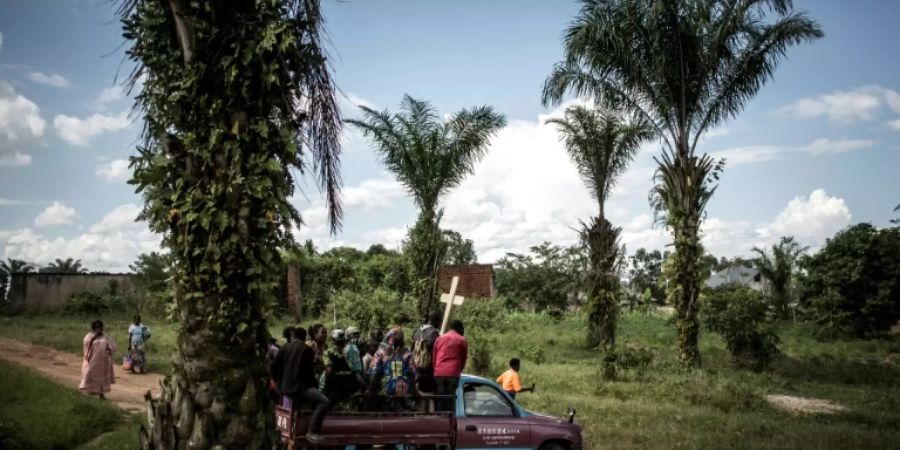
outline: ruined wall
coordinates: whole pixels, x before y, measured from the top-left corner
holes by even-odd
[[[446,265],[441,268],[439,274],[439,284],[442,292],[447,293],[449,292],[453,276],[459,276],[459,281],[456,294],[468,298],[484,298],[493,299],[497,296],[493,275],[493,266],[489,264],[473,264],[471,265]]]
[[[26,274],[13,274],[7,299],[13,312],[19,312],[39,308],[58,306],[63,304],[72,294],[84,291],[102,291],[108,289],[112,281],[117,284],[117,293],[124,296],[133,295],[136,290],[136,275],[130,274],[65,274],[43,273],[30,273]]]

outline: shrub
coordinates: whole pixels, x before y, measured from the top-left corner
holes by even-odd
[[[126,312],[129,302],[127,298],[108,292],[82,291],[74,294],[66,301],[62,308],[63,312],[67,314],[86,316],[93,316],[104,315],[111,312]]]
[[[508,313],[504,302],[500,300],[477,299],[465,300],[463,305],[457,309],[454,309],[453,318],[457,318],[463,322],[467,330],[472,330],[502,332],[508,329],[509,324],[507,318]]]
[[[731,284],[719,287],[711,290],[701,298],[701,313],[702,321],[708,329],[722,335],[735,364],[740,367],[749,367],[757,370],[766,367],[774,356],[779,352],[776,344],[780,341],[768,321],[767,301],[759,292],[744,286]]]
[[[653,352],[648,348],[642,346],[625,344],[618,347],[612,356],[613,362],[617,373],[622,372],[631,371],[640,377],[644,375],[652,363],[654,358]]]
[[[374,291],[361,293],[342,289],[335,297],[329,310],[336,306],[336,314],[339,322],[345,326],[351,324],[358,327],[362,330],[371,330],[377,328],[384,330],[392,324],[407,325],[413,323],[415,305],[410,296],[383,289],[375,289]],[[326,317],[333,311],[324,311]]]
[[[545,356],[543,347],[533,345],[529,345],[522,350],[522,354],[523,358],[533,362],[538,365],[542,364],[545,360]]]
[[[486,337],[482,336],[474,337],[467,334],[468,345],[469,349],[469,362],[466,367],[477,375],[491,377],[494,373],[492,362],[492,353],[496,343],[493,338]]]

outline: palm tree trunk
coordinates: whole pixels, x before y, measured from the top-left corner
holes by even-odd
[[[417,222],[410,231],[407,250],[413,267],[415,281],[413,293],[417,303],[417,311],[420,320],[425,320],[430,313],[438,309],[439,286],[438,276],[446,250],[440,228],[440,214],[426,210],[421,212]]]
[[[619,281],[615,273],[619,263],[620,251],[618,243],[619,228],[613,227],[611,223],[601,216],[592,220],[590,226],[585,225],[582,235],[588,246],[590,265],[587,282],[588,320],[588,344],[592,347],[599,347],[603,358],[603,376],[608,379],[615,378],[615,344],[618,310]]]

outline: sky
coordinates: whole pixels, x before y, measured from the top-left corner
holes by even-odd
[[[562,58],[561,34],[579,8],[573,0],[514,0],[323,0],[331,59],[344,117],[358,117],[358,104],[395,111],[405,93],[429,101],[443,114],[486,103],[506,115],[509,124],[491,140],[485,157],[465,181],[443,200],[443,225],[474,241],[480,262],[491,262],[545,241],[568,245],[577,241],[577,227],[597,210],[564,150],[554,127],[543,123],[567,105],[545,108],[540,103],[540,88],[554,63]],[[887,227],[900,200],[900,60],[895,56],[900,36],[900,1],[879,0],[851,3],[840,0],[798,0],[794,3],[822,25],[826,38],[790,49],[772,79],[736,118],[712,129],[698,148],[727,161],[703,228],[703,243],[716,256],[748,255],[752,246],[766,246],[789,234],[815,250],[836,232],[859,221]],[[127,158],[134,153],[141,126],[140,117],[129,115],[132,99],[116,82],[130,71],[113,5],[105,0],[67,0],[52,2],[0,1],[0,201],[0,257],[22,259],[41,265],[58,258],[75,257],[91,270],[125,271],[138,254],[158,249],[160,238],[135,219],[143,203],[130,184]],[[322,198],[312,178],[300,181],[301,193],[293,199],[307,224],[294,232],[298,240],[313,239],[320,248],[348,245],[364,248],[376,242],[397,249],[417,214],[407,192],[385,169],[367,141],[351,128],[343,134],[344,220],[341,234],[329,235]],[[663,228],[655,224],[647,200],[659,143],[646,143],[618,184],[606,209],[612,221],[623,229],[622,238],[629,254],[639,248],[664,249],[671,241]]]

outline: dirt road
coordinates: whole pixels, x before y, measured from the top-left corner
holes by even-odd
[[[0,359],[38,371],[47,377],[59,383],[77,390],[81,377],[81,356],[25,342],[0,337]],[[143,374],[139,375],[126,372],[118,364],[114,366],[115,372],[115,382],[106,398],[126,411],[133,413],[142,412],[146,410],[144,395],[148,389],[152,391],[154,396],[158,396],[160,390],[159,385],[162,375],[156,374]]]

